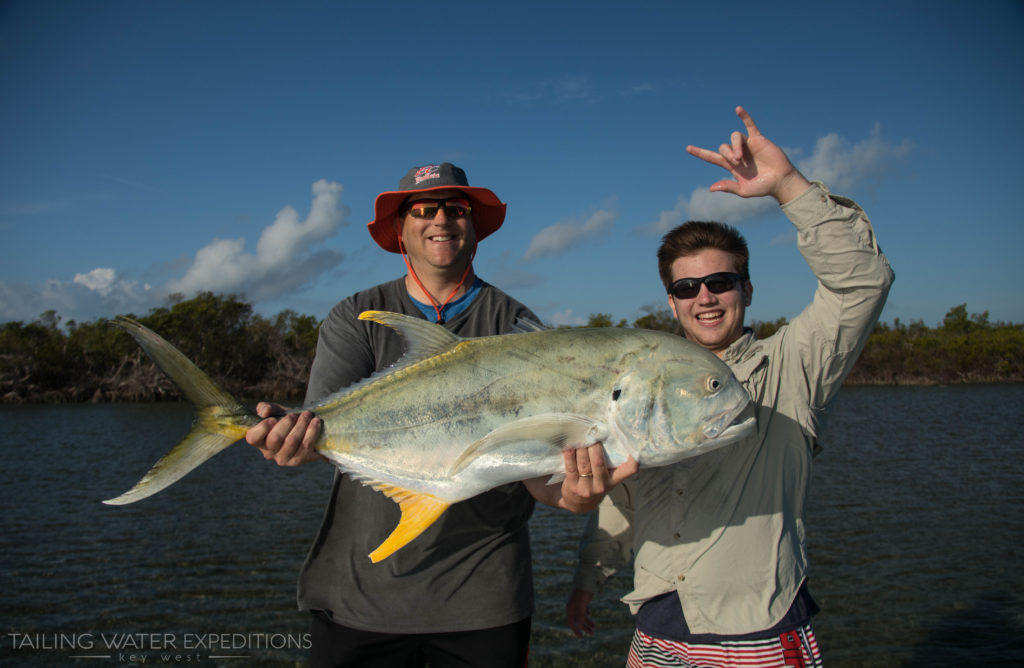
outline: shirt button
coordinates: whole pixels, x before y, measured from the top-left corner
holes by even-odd
[[[681,574],[677,576],[677,580],[680,582],[684,581],[686,579],[684,574]]]
[[[675,532],[673,535],[673,537],[677,540],[679,540],[681,538],[681,534],[679,532]]]

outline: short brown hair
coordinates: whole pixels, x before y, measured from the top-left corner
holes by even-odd
[[[668,232],[663,237],[657,252],[659,274],[667,293],[672,283],[672,264],[680,257],[691,256],[707,248],[720,250],[732,255],[735,261],[737,272],[741,274],[745,280],[749,280],[749,253],[746,241],[740,233],[732,226],[717,222],[687,221]]]

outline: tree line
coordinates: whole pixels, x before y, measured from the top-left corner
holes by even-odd
[[[67,322],[62,329],[57,313],[49,310],[32,323],[10,322],[0,326],[0,402],[80,402],[147,401],[180,398],[177,388],[148,358],[131,336],[103,319],[85,323]],[[254,313],[252,306],[237,295],[217,295],[207,292],[187,301],[175,295],[166,307],[153,308],[146,316],[129,315],[168,340],[224,388],[236,396],[287,399],[302,398],[317,339],[318,319],[286,310],[269,319]]]
[[[165,307],[153,308],[146,316],[131,316],[169,341],[232,394],[239,397],[298,401],[303,397],[316,344],[319,323],[315,317],[286,310],[270,318],[254,313],[252,305],[237,295],[201,294],[190,300],[173,296]],[[95,402],[172,400],[181,397],[172,382],[152,364],[130,336],[102,319],[84,323],[69,321],[62,326],[58,314],[50,310],[31,323],[16,321],[0,325],[0,401],[7,403],[32,402]],[[936,328],[919,323],[878,323],[847,381],[851,384],[950,384],[1024,381],[1024,325],[989,322],[988,312],[971,315],[964,304],[952,308]],[[586,327],[630,326],[678,333],[678,324],[669,309],[646,308],[644,314],[631,323],[600,313],[591,315]],[[753,321],[752,326],[760,339],[771,334],[787,323],[785,317],[772,322]]]

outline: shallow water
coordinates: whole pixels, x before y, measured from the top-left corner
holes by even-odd
[[[194,662],[224,666],[303,665],[307,618],[295,607],[295,579],[327,499],[331,473],[327,465],[280,470],[243,446],[229,449],[160,495],[134,505],[110,508],[98,502],[122,492],[187,431],[192,409],[179,403],[0,407],[0,427],[6,452],[0,499],[0,586],[0,663],[7,665],[93,665]],[[808,511],[811,589],[823,609],[814,624],[828,666],[1024,666],[1024,439],[1019,430],[1024,411],[1024,386],[974,386],[946,388],[845,388],[840,395],[823,440],[825,452],[816,459]],[[622,666],[632,630],[627,609],[615,600],[629,589],[629,573],[616,577],[597,602],[593,615],[599,626],[596,636],[577,641],[563,624],[582,517],[540,507],[532,521],[538,601],[531,652],[531,666]]]

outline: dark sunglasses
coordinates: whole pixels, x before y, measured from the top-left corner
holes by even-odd
[[[698,295],[702,284],[707,286],[711,293],[720,294],[733,289],[745,279],[739,273],[727,272],[718,272],[699,278],[682,278],[675,281],[671,284],[669,291],[676,299],[692,299]]]
[[[451,198],[436,200],[423,200],[414,202],[405,210],[415,218],[433,220],[437,215],[438,211],[443,208],[447,218],[459,218],[468,215],[472,210],[468,200],[461,198]]]

